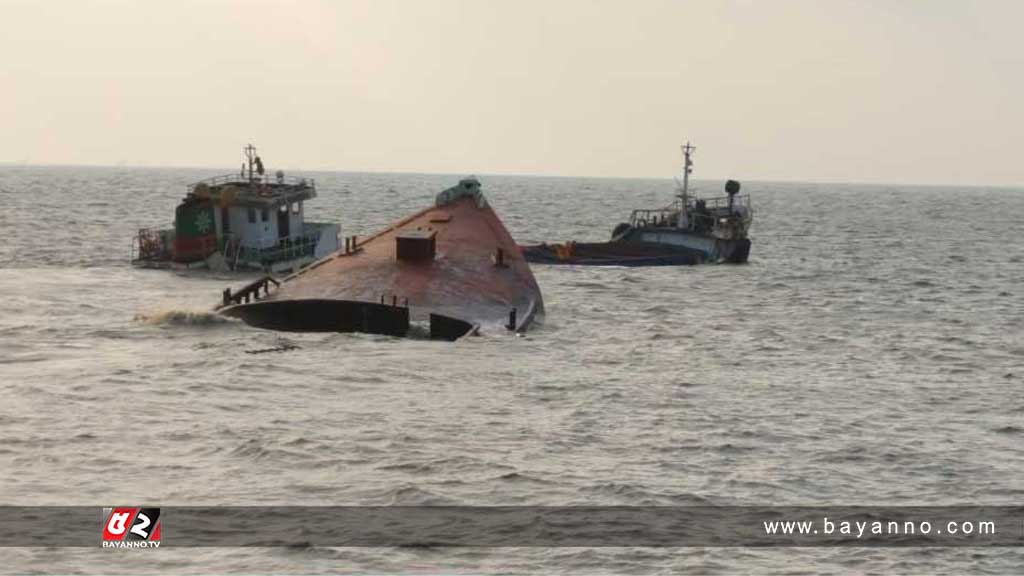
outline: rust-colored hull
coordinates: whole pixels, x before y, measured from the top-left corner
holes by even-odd
[[[367,238],[341,250],[287,278],[260,300],[237,303],[229,298],[221,312],[262,328],[298,331],[352,331],[404,335],[411,323],[430,321],[430,334],[434,338],[453,339],[473,330],[513,329],[519,332],[543,314],[543,302],[538,285],[511,235],[480,193],[476,180],[467,180],[440,195],[436,206],[416,213]],[[433,236],[433,242],[428,245],[424,239]]]

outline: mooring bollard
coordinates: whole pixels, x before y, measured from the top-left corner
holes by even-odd
[[[507,326],[507,330],[515,330],[516,326],[517,309],[514,307],[510,310],[509,317],[509,323]]]

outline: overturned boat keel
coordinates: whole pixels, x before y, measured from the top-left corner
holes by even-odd
[[[482,195],[479,182],[471,177],[438,195],[434,206],[408,217],[363,240],[347,238],[344,248],[279,282],[267,276],[234,293],[226,289],[219,312],[260,328],[288,331],[364,332],[405,337],[418,325],[434,339],[453,340],[481,330],[522,331],[544,314],[541,293],[528,265],[507,230]]]

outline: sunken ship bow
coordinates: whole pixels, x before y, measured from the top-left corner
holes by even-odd
[[[682,183],[678,187],[677,201],[664,208],[633,210],[628,222],[617,224],[608,242],[569,242],[562,244],[540,244],[521,247],[525,258],[530,262],[548,264],[639,266],[684,265],[707,263],[747,263],[752,243],[747,233],[754,217],[749,195],[740,195],[740,183],[730,179],[725,186],[725,197],[701,198],[691,193],[689,182],[694,147],[687,143],[683,148],[685,163]]]
[[[432,339],[452,340],[481,331],[522,331],[544,314],[543,301],[538,284],[513,239],[480,190],[480,182],[470,177],[438,195],[434,205],[403,219],[366,238],[347,237],[343,248],[310,266],[280,281],[267,276],[235,292],[225,290],[220,312],[260,328],[285,331],[358,332],[404,336],[417,324],[427,329]]]

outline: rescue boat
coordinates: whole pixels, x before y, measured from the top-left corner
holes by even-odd
[[[684,156],[683,182],[678,189],[677,202],[663,208],[633,210],[628,221],[615,226],[609,241],[592,243],[572,242],[522,246],[521,251],[529,262],[547,264],[638,266],[687,265],[705,263],[746,263],[752,245],[747,233],[754,217],[749,195],[739,195],[741,183],[730,179],[725,186],[726,197],[700,198],[691,194],[688,180],[693,167],[692,156],[695,148],[688,143],[682,148]]]
[[[203,268],[218,270],[254,270],[272,272],[294,271],[336,250],[338,246],[339,224],[305,222],[305,203],[317,196],[315,181],[311,178],[287,176],[280,170],[272,177],[266,174],[262,160],[251,144],[244,149],[246,160],[239,173],[213,177],[191,184],[186,196],[176,208],[174,227],[169,229],[142,228],[133,239],[131,261],[137,267],[186,269]]]

